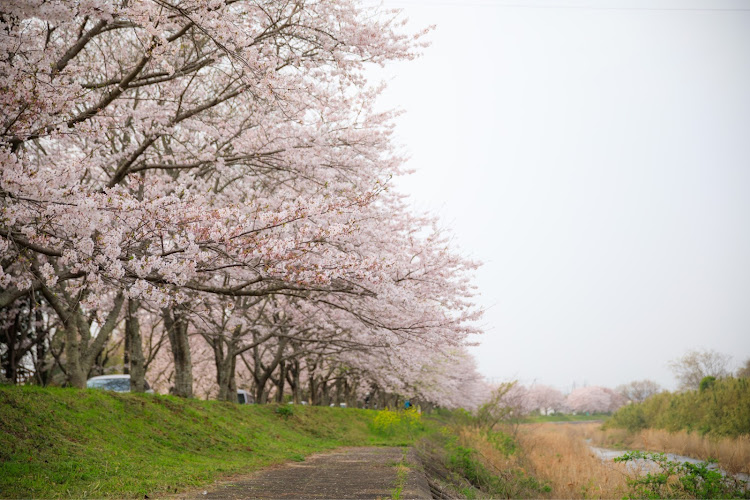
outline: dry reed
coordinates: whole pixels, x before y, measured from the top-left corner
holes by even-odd
[[[522,425],[518,433],[518,439],[523,451],[523,455],[532,475],[548,483],[552,488],[551,497],[556,498],[622,498],[627,491],[625,465],[604,462],[587,446],[586,439],[596,432],[600,424],[595,423],[569,424],[558,424],[546,423]]]
[[[717,460],[721,468],[732,474],[741,473],[750,474],[750,436],[745,435],[734,438],[711,438],[694,433],[687,433],[686,431],[672,432],[656,429],[648,429],[631,434],[626,431],[618,429],[606,430],[592,429],[590,436],[593,443],[599,446],[614,446],[648,451],[672,453],[702,460],[713,458]]]
[[[750,473],[750,435],[737,438],[708,438],[694,433],[680,432],[672,433],[661,430],[650,429],[632,434],[620,429],[602,430],[599,423],[522,424],[518,433],[518,440],[523,450],[524,461],[530,473],[539,479],[548,482],[553,489],[551,494],[555,498],[622,498],[628,491],[626,480],[634,475],[635,471],[609,461],[605,462],[588,446],[615,447],[637,450],[671,453],[701,459],[715,458],[723,469],[731,473]]]

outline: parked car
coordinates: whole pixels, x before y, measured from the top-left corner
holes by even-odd
[[[130,392],[130,374],[118,374],[116,375],[105,375],[93,377],[87,380],[87,388],[115,391],[116,392]],[[148,382],[145,382],[145,388],[147,393],[151,393],[155,392],[150,388]]]
[[[254,397],[248,392],[244,390],[239,389],[238,391],[237,389],[237,400],[239,404],[253,404],[254,402]]]

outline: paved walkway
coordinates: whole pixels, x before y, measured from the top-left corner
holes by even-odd
[[[339,448],[333,452],[308,456],[305,461],[286,464],[280,467],[256,472],[245,478],[221,485],[196,497],[207,500],[316,498],[337,499],[390,499],[400,485],[400,499],[431,498],[429,487],[417,457],[409,450],[404,458],[404,449],[394,447]]]

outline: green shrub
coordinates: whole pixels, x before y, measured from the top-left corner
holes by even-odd
[[[523,469],[515,467],[502,470],[488,467],[479,452],[471,448],[457,445],[455,440],[449,440],[447,448],[448,452],[448,468],[470,483],[473,487],[493,498],[512,498],[527,497],[538,498],[541,494],[550,492],[552,488],[541,483],[535,478],[527,474]]]
[[[607,428],[623,428],[633,431],[645,428],[655,428],[676,431],[682,430],[704,434],[733,437],[750,434],[750,380],[730,378],[711,380],[707,377],[701,384],[701,389],[676,393],[665,392],[654,395],[643,402],[626,406],[617,411],[604,425]]]
[[[475,457],[476,453],[470,448],[459,446],[454,446],[448,458],[450,469],[458,473],[469,481],[474,486],[481,489],[486,484],[490,482],[492,478],[486,469]]]
[[[291,405],[280,405],[276,407],[275,412],[276,414],[285,418],[288,418],[294,415],[294,411]]]
[[[517,451],[518,445],[515,439],[510,435],[503,432],[488,432],[487,437],[488,441],[499,451],[507,456],[511,455]]]
[[[750,491],[737,480],[725,477],[713,467],[714,461],[696,463],[671,461],[662,453],[648,453],[637,451],[626,453],[619,457],[615,458],[615,462],[627,462],[643,460],[651,462],[656,466],[654,470],[627,480],[630,491],[627,498],[647,498],[651,499],[674,498],[720,499],[729,498],[750,498]]]
[[[700,381],[699,386],[699,391],[702,392],[713,387],[713,386],[717,379],[713,376],[706,376]]]
[[[622,408],[615,413],[605,426],[620,428],[624,428],[631,432],[635,432],[647,427],[647,421],[644,413],[644,409],[641,405],[633,404]]]

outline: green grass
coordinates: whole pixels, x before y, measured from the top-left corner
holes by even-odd
[[[206,484],[222,476],[253,470],[275,463],[303,460],[306,455],[339,446],[378,445],[398,446],[411,443],[411,437],[399,434],[384,436],[374,431],[372,423],[376,411],[322,407],[294,406],[291,415],[279,415],[276,405],[243,405],[214,401],[186,400],[169,396],[125,394],[88,390],[24,387],[1,387],[0,392],[0,497],[143,497],[180,491]]]
[[[425,463],[429,463],[435,472],[434,476],[450,498],[545,498],[550,491],[550,487],[540,482],[523,468],[519,460],[506,460],[499,462],[483,454],[480,450],[488,442],[507,457],[516,452],[518,446],[508,446],[506,439],[498,439],[498,434],[488,435],[482,432],[462,433],[459,427],[446,427],[440,432],[434,432],[423,437],[417,447]]]
[[[407,448],[404,447],[401,460],[393,465],[397,468],[397,476],[396,483],[391,493],[391,500],[401,500],[403,489],[406,484],[410,467],[407,461]]]
[[[567,422],[590,421],[598,421],[610,419],[611,415],[607,414],[592,414],[588,415],[582,414],[573,415],[569,414],[554,414],[550,415],[533,415],[526,417],[521,421],[524,423],[534,423],[557,422]]]

